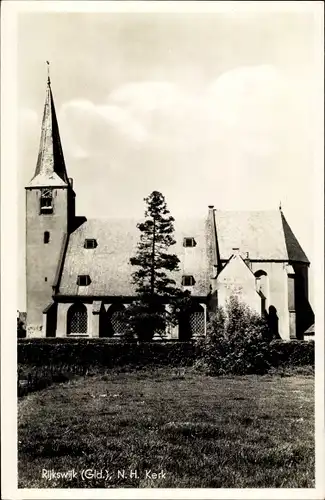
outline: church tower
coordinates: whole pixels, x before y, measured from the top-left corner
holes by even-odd
[[[63,155],[51,86],[50,78],[48,77],[39,151],[35,172],[33,178],[26,187],[26,251],[27,337],[45,337],[46,333],[43,328],[43,312],[52,302],[53,288],[57,273],[60,267],[60,262],[64,255],[69,233],[73,228],[75,216],[75,195],[72,185],[72,179],[68,178]]]

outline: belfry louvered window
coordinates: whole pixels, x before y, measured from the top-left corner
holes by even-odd
[[[67,316],[67,327],[68,334],[87,334],[88,324],[88,320],[87,309],[84,304],[80,303],[81,304],[74,304],[69,308]]]
[[[52,214],[53,212],[53,195],[52,190],[48,188],[45,188],[41,190],[40,204],[40,213],[43,214]]]

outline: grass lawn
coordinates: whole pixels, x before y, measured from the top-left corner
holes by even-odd
[[[214,378],[189,372],[181,375],[169,368],[151,371],[147,370],[124,373],[112,373],[77,379],[65,384],[59,384],[29,395],[19,401],[18,421],[19,445],[19,488],[107,488],[112,487],[217,488],[314,487],[314,380],[312,376],[281,377],[276,375]],[[73,471],[72,478],[42,478],[43,469],[59,473]],[[88,478],[82,478],[82,471],[89,469]],[[90,478],[93,473],[99,477]]]

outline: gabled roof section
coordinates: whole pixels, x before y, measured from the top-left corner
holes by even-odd
[[[256,279],[253,273],[241,256],[237,252],[231,256],[229,260],[219,273],[212,286],[213,293],[216,290],[221,291],[227,290],[227,294],[232,294],[250,297],[255,301],[258,297],[263,299],[263,297],[256,288]]]
[[[246,257],[247,253],[250,260],[269,261],[281,261],[288,262],[289,260],[308,263],[308,260],[280,210],[260,211],[227,211],[215,210],[216,231],[221,260],[226,261],[231,257],[234,248],[240,248],[240,254]]]
[[[309,263],[309,261],[303,250],[291,229],[281,210],[281,217],[284,234],[285,241],[289,260],[294,261]]]
[[[41,131],[41,135],[38,158],[34,176],[27,187],[59,187],[69,185],[69,181],[66,170],[61,143],[59,130],[51,87],[50,80],[48,79],[43,117]]]
[[[234,253],[218,274],[217,277],[217,281],[227,281],[231,276],[231,280],[237,281],[241,284],[244,280],[248,280],[255,284],[255,276],[250,268],[239,254]]]

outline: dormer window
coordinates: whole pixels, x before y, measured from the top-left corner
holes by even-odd
[[[88,275],[78,275],[77,281],[77,285],[80,286],[88,286],[91,282],[90,276]]]
[[[53,195],[52,190],[48,188],[45,188],[41,190],[40,206],[40,213],[43,214],[52,214],[53,212]]]
[[[196,246],[196,242],[194,238],[192,237],[185,237],[183,240],[183,246],[186,247],[194,247]]]
[[[194,286],[195,282],[195,280],[193,276],[191,275],[183,275],[182,280],[182,285],[185,286]]]
[[[97,243],[96,239],[85,239],[84,246],[85,249],[95,249],[97,247]]]

